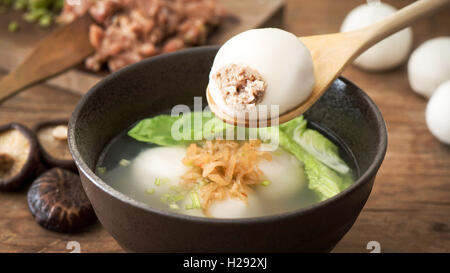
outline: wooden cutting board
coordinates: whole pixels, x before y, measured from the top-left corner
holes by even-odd
[[[215,30],[209,39],[208,44],[221,44],[236,34],[248,29],[266,26],[278,26],[282,24],[282,20],[284,0],[218,0],[226,8],[229,15],[221,26]],[[35,24],[29,24],[22,19],[23,13],[19,12],[10,11],[0,15],[0,70],[6,72],[10,70],[20,63],[37,42],[51,32],[52,28],[48,29],[44,29]],[[93,73],[81,69],[81,64],[80,68],[75,68],[49,80],[47,83],[51,86],[68,90],[80,94],[84,94],[97,82],[107,75],[106,73]],[[20,30],[16,32],[12,33],[8,31],[8,25],[11,20],[17,21],[20,26]]]

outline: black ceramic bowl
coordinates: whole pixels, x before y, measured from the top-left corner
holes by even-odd
[[[335,81],[328,91],[306,114],[307,118],[337,135],[352,152],[359,169],[358,178],[353,185],[333,198],[304,209],[277,215],[244,219],[216,219],[192,217],[159,210],[129,198],[112,188],[93,173],[101,151],[112,139],[138,120],[167,110],[178,104],[193,105],[193,96],[204,96],[210,68],[218,47],[201,47],[152,58],[138,63],[112,74],[95,86],[79,103],[72,116],[69,126],[69,145],[81,176],[83,186],[101,223],[125,250],[140,252],[315,252],[330,251],[352,226],[369,196],[377,172],[385,155],[387,144],[387,133],[384,121],[377,107],[365,93],[346,79],[341,78]]]

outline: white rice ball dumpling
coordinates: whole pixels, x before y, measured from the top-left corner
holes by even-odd
[[[436,138],[442,142],[450,145],[450,81],[447,81],[439,86],[429,101],[427,106],[426,113],[426,122],[428,127],[431,132]]]
[[[367,50],[354,61],[354,64],[359,67],[366,70],[379,71],[391,69],[400,65],[405,62],[412,46],[412,37],[413,37],[411,28],[406,28],[398,32],[379,42]],[[387,4],[379,2],[376,3],[364,4],[357,7],[350,11],[344,20],[341,26],[341,32],[347,32],[363,28],[382,20],[395,13],[397,9]]]
[[[293,34],[283,30],[274,28],[264,28],[262,29],[254,29],[243,32],[233,37],[222,46],[215,57],[209,78],[209,93],[216,104],[222,111],[231,116],[239,116],[245,113],[268,109],[270,113],[271,106],[279,106],[279,114],[283,113],[296,107],[309,97],[315,83],[313,61],[308,48]],[[272,112],[267,115],[275,118]]]
[[[304,168],[301,162],[292,155],[281,149],[279,149],[271,153],[272,159],[271,161],[262,161],[259,165],[267,180],[262,183],[262,185],[258,186],[256,190],[258,196],[269,204],[272,202],[280,202],[279,210],[285,210],[286,206],[288,207],[293,203],[292,201],[299,197],[301,192],[305,188],[306,182],[306,178],[304,172]]]
[[[156,147],[141,152],[131,164],[131,173],[133,177],[132,181],[137,184],[139,190],[159,197],[171,190],[171,187],[177,187],[182,176],[188,169],[182,162],[182,160],[186,154],[186,149],[183,147]]]
[[[439,85],[446,81],[450,80],[450,37],[439,37],[427,41],[422,44],[412,53],[408,63],[408,77],[411,88],[416,92],[428,98],[430,98]]]

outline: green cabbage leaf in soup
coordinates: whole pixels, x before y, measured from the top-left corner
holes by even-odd
[[[307,128],[307,121],[301,116],[275,127],[263,128],[258,129],[258,135],[263,140],[267,139],[267,135],[278,136],[279,145],[285,150],[292,154],[303,163],[308,181],[308,186],[317,196],[320,201],[327,199],[339,193],[353,183],[353,175],[346,163],[340,158],[337,146],[316,130]],[[227,124],[218,119],[210,112],[193,112],[179,116],[162,115],[142,120],[128,132],[129,136],[139,141],[164,146],[186,145],[204,140],[209,140],[222,137],[227,130],[237,130],[234,126]],[[182,132],[182,138],[174,139],[173,134],[174,129],[176,133]],[[195,121],[201,118],[202,126],[195,126]],[[181,129],[184,124],[188,130]],[[274,134],[274,130],[278,130],[278,134]]]
[[[290,130],[290,127],[286,132],[282,128],[279,133],[279,138],[280,144],[283,148],[291,153],[304,163],[305,171],[308,181],[308,185],[309,189],[313,190],[321,201],[329,198],[339,193],[353,183],[353,178],[350,171],[345,174],[340,174],[323,163],[305,149],[298,143],[294,139],[293,133],[300,133],[296,130]]]
[[[217,118],[210,112],[205,111],[203,112],[193,112],[181,115],[182,116],[160,115],[151,118],[145,119],[136,124],[128,133],[129,136],[141,142],[151,143],[162,146],[169,146],[186,145],[207,139],[214,139],[218,136],[224,134],[225,130],[233,129],[234,127],[223,122]],[[196,121],[198,121],[201,120],[201,125],[196,126]],[[179,138],[174,138],[175,134],[179,136]]]

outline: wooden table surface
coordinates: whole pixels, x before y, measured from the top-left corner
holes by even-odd
[[[353,227],[337,246],[333,252],[368,252],[366,246],[369,241],[378,241],[382,252],[450,252],[450,146],[439,143],[427,130],[424,114],[426,100],[412,92],[408,83],[406,66],[391,71],[382,73],[367,73],[350,66],[343,74],[367,92],[379,107],[386,121],[389,133],[389,144],[386,158],[379,172],[370,198]],[[26,189],[16,193],[0,193],[0,252],[70,252],[66,248],[68,241],[78,241],[82,252],[122,252],[122,250],[110,235],[98,223],[83,233],[74,235],[64,235],[45,230],[34,222],[28,210],[26,200]],[[40,85],[33,88],[13,98],[0,106],[0,124],[16,121],[31,126],[40,121],[59,118],[68,118],[80,96]],[[285,12],[285,28],[300,36],[333,32],[337,32],[346,13],[352,8],[365,1],[357,0],[334,1],[288,0]],[[437,36],[450,35],[450,8],[435,16],[421,21],[413,25],[414,37],[414,47],[426,40]],[[386,1],[397,7],[401,7],[413,1],[407,0]]]

